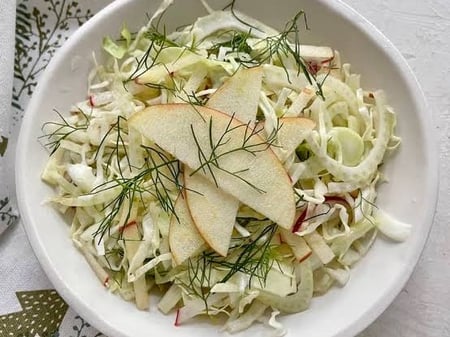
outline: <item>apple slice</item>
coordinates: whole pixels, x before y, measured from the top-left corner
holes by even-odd
[[[282,164],[259,133],[253,133],[251,128],[237,120],[219,111],[205,107],[186,104],[163,104],[149,107],[133,115],[129,120],[129,127],[134,128],[141,132],[144,137],[148,138],[170,153],[193,169],[196,174],[202,174],[219,187],[256,211],[264,215],[282,227],[289,229],[293,224],[295,213],[295,201],[290,179]]]
[[[204,248],[205,242],[196,227],[192,219],[191,215],[187,206],[185,197],[181,194],[180,194],[177,199],[174,207],[176,216],[172,215],[169,226],[169,246],[174,262],[178,265],[200,252]]]
[[[272,148],[276,155],[277,155],[281,162],[284,162],[287,158],[298,146],[306,138],[309,133],[316,125],[314,121],[308,118],[296,117],[286,117],[278,119],[281,127],[277,133],[277,146],[273,146]]]
[[[291,249],[293,253],[297,260],[297,261],[302,262],[312,254],[312,250],[308,245],[303,237],[297,235],[285,229],[281,229],[280,234],[281,238]]]
[[[186,197],[188,206],[194,222],[199,232],[210,247],[222,256],[226,256],[229,246],[239,204],[238,200],[220,189],[201,174],[192,174],[192,170],[185,167],[184,182],[186,189]],[[262,79],[262,67],[247,69],[240,69],[221,86],[210,98],[207,103],[207,107],[221,111],[240,120],[244,123],[254,123],[257,111]]]
[[[122,232],[128,259],[130,264],[137,251],[142,239],[138,229],[137,223],[133,221],[123,227]],[[135,298],[137,308],[141,310],[145,310],[149,308],[149,298],[147,290],[147,286],[145,276],[143,276],[134,281],[133,284],[134,290],[136,295]]]
[[[261,89],[263,72],[262,67],[253,67],[255,68],[240,69],[223,84],[209,99],[206,106],[220,111],[234,117],[244,123],[252,123],[255,121],[256,117]]]
[[[300,45],[300,51],[302,59],[308,61],[325,62],[330,60],[334,58],[334,50],[329,47],[324,46],[304,45]]]
[[[201,174],[192,174],[192,170],[185,166],[184,175],[184,182],[186,189],[186,200],[194,223],[203,238],[208,244],[213,249],[222,256],[226,256],[230,242],[238,208],[240,203],[236,198],[226,193],[211,182]]]

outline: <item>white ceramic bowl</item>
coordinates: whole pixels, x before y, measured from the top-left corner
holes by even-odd
[[[300,9],[306,10],[311,30],[302,35],[302,42],[327,45],[340,50],[345,61],[351,62],[354,71],[362,74],[363,87],[385,89],[391,104],[398,113],[398,134],[404,139],[400,149],[384,168],[391,182],[381,186],[378,201],[379,205],[396,217],[413,225],[412,235],[406,242],[399,244],[379,239],[364,259],[352,270],[351,279],[346,287],[334,289],[324,296],[314,299],[310,309],[303,313],[283,317],[282,321],[288,329],[288,336],[298,335],[320,337],[354,335],[371,323],[390,303],[399,292],[411,274],[425,243],[432,221],[437,195],[437,158],[430,120],[431,116],[417,82],[402,56],[378,30],[352,9],[337,0],[302,0],[254,1],[239,0],[242,11],[278,28]],[[56,55],[47,69],[30,103],[23,122],[17,153],[17,190],[23,222],[34,250],[43,268],[58,291],[76,311],[108,336],[213,336],[222,334],[218,327],[206,322],[198,322],[175,328],[173,315],[165,316],[156,310],[154,299],[150,312],[138,311],[133,305],[106,291],[98,281],[83,258],[71,243],[68,227],[57,213],[42,203],[53,191],[40,180],[40,174],[48,155],[37,139],[41,134],[40,127],[44,122],[55,118],[53,108],[64,113],[73,103],[86,98],[86,77],[92,65],[92,51],[100,53],[102,38],[106,35],[117,36],[124,21],[133,30],[146,23],[146,13],[153,13],[159,1],[137,0],[115,1],[75,33]],[[198,0],[179,0],[165,17],[169,30],[194,20],[196,16],[206,14]],[[261,335],[261,327],[255,327],[243,334]],[[213,8],[221,8],[227,1],[211,1]]]

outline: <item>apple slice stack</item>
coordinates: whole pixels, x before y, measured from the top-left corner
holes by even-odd
[[[184,164],[184,190],[175,202],[175,215],[171,219],[169,231],[169,243],[175,264],[179,264],[203,250],[207,245],[222,256],[226,256],[240,203],[247,205],[285,229],[290,229],[294,221],[296,206],[291,180],[282,163],[305,138],[305,134],[315,126],[314,122],[305,118],[281,118],[276,138],[276,147],[271,146],[271,142],[264,133],[264,125],[256,123],[256,119],[263,73],[260,67],[248,69],[241,69],[226,81],[210,98],[206,106],[200,106],[188,104],[166,104],[151,106],[129,118],[129,128],[134,129],[172,155]]]

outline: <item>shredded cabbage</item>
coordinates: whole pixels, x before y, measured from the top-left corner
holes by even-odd
[[[396,148],[401,141],[394,133],[396,116],[382,91],[369,91],[360,87],[360,75],[351,73],[350,64],[341,64],[339,53],[328,47],[300,46],[297,41],[285,41],[286,32],[281,33],[239,12],[215,11],[205,4],[210,13],[182,30],[167,35],[155,26],[156,19],[167,10],[172,1],[166,0],[144,28],[134,35],[124,26],[118,40],[104,37],[103,47],[110,59],[104,64],[96,64],[88,78],[88,99],[73,106],[69,116],[45,124],[43,128],[51,154],[41,178],[56,189],[50,201],[57,209],[71,217],[71,234],[73,240],[105,287],[143,308],[148,307],[148,292],[156,284],[164,293],[157,307],[165,314],[177,311],[175,325],[179,325],[198,315],[224,315],[229,317],[223,328],[232,333],[243,330],[259,321],[265,322],[279,337],[287,332],[276,318],[280,313],[296,313],[307,309],[314,297],[326,293],[333,285],[344,286],[351,276],[351,266],[361,259],[376,239],[378,230],[395,241],[406,240],[412,228],[376,207],[376,187],[381,175],[379,168],[385,159],[385,153]],[[297,202],[297,217],[290,230],[283,229],[242,203],[237,213],[228,256],[219,256],[205,244],[198,253],[179,265],[174,264],[169,242],[170,222],[174,215],[174,205],[183,188],[183,167],[178,160],[128,127],[128,117],[151,105],[173,103],[204,104],[238,69],[262,66],[263,76],[255,125],[263,121],[266,138],[283,127],[281,118],[305,118],[313,120],[316,126],[281,163],[291,179]]]

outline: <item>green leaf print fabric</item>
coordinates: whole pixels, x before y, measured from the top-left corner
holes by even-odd
[[[16,142],[24,112],[41,76],[54,55],[76,29],[113,0],[0,0],[0,235],[0,337],[100,337],[104,335],[89,324],[84,317],[70,308],[52,287],[31,251],[30,246],[21,227],[20,218],[15,206],[14,165],[14,157]],[[17,221],[18,225],[4,232],[7,227],[11,227]]]
[[[12,199],[14,187],[12,183],[14,178],[11,172],[11,162],[13,159],[12,153],[9,148],[11,134],[10,125],[10,119],[12,111],[11,100],[13,77],[14,33],[15,11],[15,1],[9,0],[3,0],[0,4],[0,100],[0,234],[17,220],[17,214]]]

